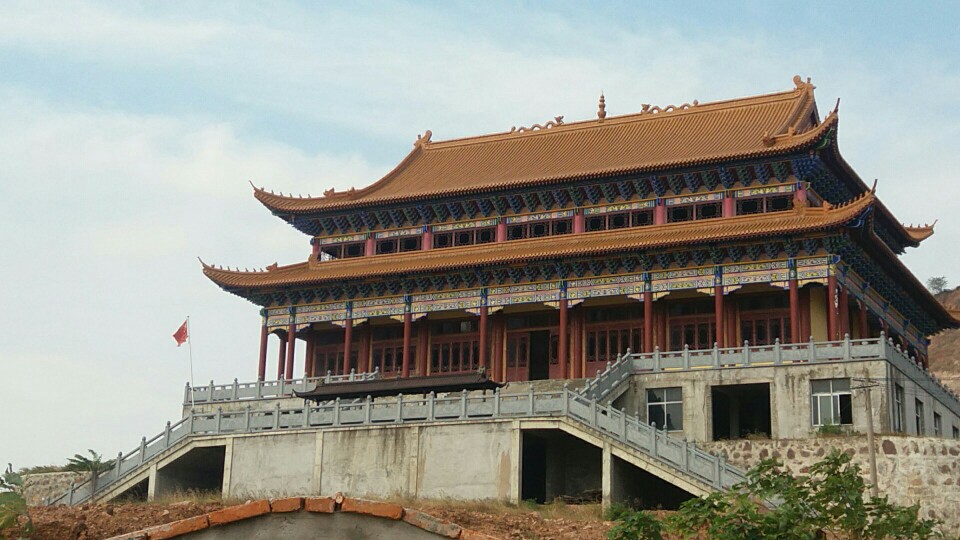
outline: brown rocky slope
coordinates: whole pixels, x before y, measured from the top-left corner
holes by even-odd
[[[929,360],[930,370],[940,378],[944,383],[955,391],[960,393],[960,329],[945,330],[932,338],[929,350]],[[936,296],[945,307],[955,313],[955,318],[960,311],[960,287],[952,290],[944,291]]]

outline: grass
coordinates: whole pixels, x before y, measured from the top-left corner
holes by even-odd
[[[500,515],[536,514],[545,519],[562,519],[574,521],[602,521],[602,511],[600,504],[571,505],[558,500],[543,505],[530,500],[525,500],[517,504],[495,500],[465,501],[449,499],[419,499],[401,496],[393,496],[383,500],[429,512],[433,510],[467,511]]]

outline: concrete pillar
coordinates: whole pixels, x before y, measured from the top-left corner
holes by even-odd
[[[485,305],[480,307],[479,320],[479,365],[481,369],[486,370],[487,365],[488,347],[487,343],[488,339],[488,307]]]
[[[614,482],[614,465],[613,461],[614,457],[611,451],[611,447],[608,442],[604,442],[602,452],[601,488],[602,508],[605,511],[609,510],[613,502]]]
[[[344,322],[344,352],[343,361],[341,367],[341,374],[346,375],[350,373],[350,367],[352,348],[352,336],[353,324],[352,317],[348,317]]]
[[[575,212],[573,220],[573,230],[574,234],[577,234],[585,232],[585,218],[581,209],[577,208]]]
[[[859,339],[867,339],[869,336],[869,329],[867,313],[867,308],[865,302],[861,300],[859,303]]]
[[[496,226],[496,242],[505,242],[507,239],[507,231],[506,224],[501,217]]]
[[[725,192],[722,201],[722,217],[732,217],[736,216],[736,201],[731,192]]]
[[[315,343],[312,335],[308,334],[305,338],[306,343],[305,348],[304,375],[305,378],[311,378],[315,376],[315,364],[314,349]]]
[[[412,315],[408,310],[404,315],[402,363],[401,377],[408,378],[410,374],[411,352],[412,322]]]
[[[157,484],[158,468],[156,464],[150,466],[148,475],[147,498],[148,501],[154,501],[157,491]]]
[[[266,359],[268,340],[268,329],[265,322],[261,327],[259,356],[258,359],[258,381],[262,381],[265,380],[266,366]]]
[[[715,309],[715,328],[714,335],[716,343],[720,348],[725,347],[724,331],[724,302],[723,287],[720,285],[715,285],[714,289]]]
[[[567,378],[568,344],[568,301],[565,297],[559,300],[559,321],[558,346],[559,378],[563,379]]]
[[[372,234],[366,238],[365,243],[364,256],[371,256],[375,255],[375,241]]]
[[[643,353],[652,353],[654,348],[653,325],[653,300],[652,291],[648,290],[643,292],[643,326]]]
[[[286,379],[292,379],[293,377],[296,334],[296,328],[295,324],[290,324],[288,327],[286,358],[286,364],[285,375]]]
[[[838,291],[836,277],[832,274],[827,277],[827,296],[826,300],[827,310],[827,324],[828,340],[832,341],[839,339],[838,333],[839,329],[839,324],[837,311],[838,295]]]
[[[286,355],[286,341],[281,337],[283,336],[278,335],[279,341],[278,368],[277,366],[277,380],[281,380],[284,376],[284,372]]]
[[[432,231],[429,225],[424,226],[422,237],[422,250],[432,250],[433,236]]]
[[[801,331],[801,323],[799,291],[798,283],[796,277],[789,279],[789,301],[790,317],[791,343],[799,343],[805,341]]]
[[[667,220],[667,216],[665,204],[663,199],[658,198],[655,205],[653,215],[654,221],[654,225],[666,224]]]

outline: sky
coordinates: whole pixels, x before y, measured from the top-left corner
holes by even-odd
[[[792,76],[812,77],[823,115],[841,98],[839,140],[842,154],[865,181],[879,180],[878,196],[906,224],[939,221],[935,235],[903,258],[921,280],[944,274],[952,287],[960,283],[960,147],[960,5],[954,3],[816,2],[684,2],[682,9],[666,3],[614,2],[275,2],[45,2],[0,0],[0,421],[0,462],[20,467],[64,463],[67,457],[90,448],[110,457],[129,451],[179,417],[184,384],[190,378],[189,349],[177,347],[171,335],[189,314],[196,384],[255,379],[260,323],[257,307],[216,287],[202,275],[199,261],[248,268],[305,261],[310,240],[269,213],[253,198],[249,182],[287,193],[315,194],[373,183],[407,155],[417,135],[430,128],[436,140],[501,131],[565,116],[566,122],[594,117],[601,90],[610,116],[638,111],[643,103],[662,105],[709,101],[793,89]]]

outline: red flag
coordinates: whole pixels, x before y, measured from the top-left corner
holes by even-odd
[[[188,340],[188,336],[187,321],[184,322],[173,335],[178,347]]]

